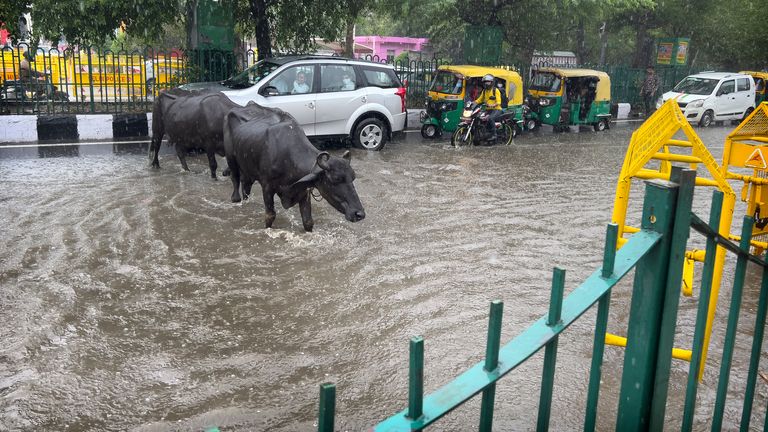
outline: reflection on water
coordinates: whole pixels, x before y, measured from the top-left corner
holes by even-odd
[[[80,155],[78,145],[56,145],[54,146],[41,146],[37,147],[38,157],[42,158],[65,157],[76,157]]]
[[[216,424],[227,430],[314,431],[320,382],[337,382],[337,427],[341,430],[361,430],[407,406],[408,339],[415,334],[425,336],[426,391],[432,391],[483,358],[489,301],[506,301],[502,341],[506,342],[547,311],[552,267],[567,268],[567,292],[599,266],[605,226],[610,219],[616,180],[632,127],[617,125],[608,133],[537,134],[520,138],[509,147],[451,149],[445,142],[422,142],[417,133],[378,152],[353,151],[356,185],[368,218],[352,225],[325,202],[313,202],[315,232],[304,234],[298,209],[279,210],[273,230],[263,230],[263,205],[258,193],[245,203],[230,204],[231,182],[210,180],[205,155],[189,157],[191,173],[183,173],[173,151],[164,145],[160,171],[147,167],[147,143],[93,146],[81,144],[76,151],[0,148],[0,216],[4,221],[0,251],[0,336],[4,342],[0,352],[0,423],[11,430],[102,431],[156,431],[199,430]],[[577,430],[581,426],[595,315],[593,310],[561,337],[552,430]],[[495,424],[499,430],[532,430],[535,423],[541,355],[537,356],[498,385]],[[608,346],[598,429],[611,429],[624,351]],[[714,346],[701,392],[699,417],[704,423],[712,404],[720,348]],[[477,428],[478,400],[441,421],[439,430],[467,430]],[[672,426],[678,422],[687,364],[674,362],[669,414]],[[629,288],[614,290],[609,331],[624,334]],[[690,342],[696,299],[681,298],[680,344]],[[719,159],[726,127],[701,132]],[[746,293],[744,319],[752,320],[755,292]],[[722,340],[724,316],[717,317],[715,344]],[[697,211],[707,210],[708,193],[697,195]],[[30,158],[28,151],[49,155],[44,159]],[[734,386],[743,385],[744,377],[735,373]],[[759,395],[755,406],[765,406],[764,396]]]

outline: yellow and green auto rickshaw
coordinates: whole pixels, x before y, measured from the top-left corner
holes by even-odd
[[[442,135],[443,131],[454,132],[457,128],[466,102],[476,99],[482,89],[482,78],[487,74],[493,75],[495,80],[494,84],[502,91],[502,107],[505,112],[512,112],[516,125],[513,129],[513,137],[521,130],[523,122],[523,84],[521,76],[517,72],[504,69],[471,65],[444,65],[439,67],[429,89],[426,104],[426,109],[420,113],[420,120],[423,125],[421,131],[423,138],[432,138]]]
[[[572,125],[592,125],[596,131],[601,131],[609,128],[610,112],[610,78],[605,72],[583,69],[541,68],[533,71],[528,91],[529,92],[528,105],[530,109],[529,128],[542,124],[552,125],[555,131],[563,130]]]
[[[755,106],[757,106],[763,102],[768,101],[768,94],[766,91],[766,87],[768,84],[768,72],[742,71],[741,74],[745,74],[750,75],[753,77],[755,85]]]

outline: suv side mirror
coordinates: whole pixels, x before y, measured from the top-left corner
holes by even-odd
[[[262,89],[260,93],[264,96],[268,97],[273,96],[278,96],[279,92],[277,88],[273,86],[268,86],[263,89]]]

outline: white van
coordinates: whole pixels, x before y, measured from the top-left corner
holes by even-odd
[[[688,76],[675,86],[673,90],[665,93],[656,105],[658,106],[670,99],[676,99],[687,120],[691,123],[697,123],[703,127],[708,127],[713,121],[736,120],[740,121],[747,116],[754,110],[755,96],[755,85],[753,79],[750,75],[736,73],[705,72]]]

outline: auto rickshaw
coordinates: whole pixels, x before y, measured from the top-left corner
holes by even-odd
[[[592,125],[596,131],[601,131],[609,128],[610,112],[610,78],[605,72],[583,69],[541,68],[533,71],[529,88],[528,106],[531,112],[529,122],[533,122],[528,127],[544,124],[552,125],[555,131],[567,129],[571,125]]]
[[[502,91],[502,109],[506,112],[513,112],[515,123],[513,130],[513,137],[521,130],[523,122],[523,85],[521,76],[517,72],[504,69],[470,65],[444,65],[439,67],[429,89],[426,104],[426,109],[420,113],[420,120],[423,125],[421,131],[423,138],[433,138],[439,136],[444,132],[454,132],[457,128],[466,102],[476,99],[482,89],[482,77],[487,74],[493,75],[495,80],[494,84]]]
[[[768,83],[768,72],[745,71],[741,71],[740,73],[750,75],[753,77],[755,85],[755,106],[757,106],[763,102],[768,101],[768,94],[766,91],[766,87]]]

